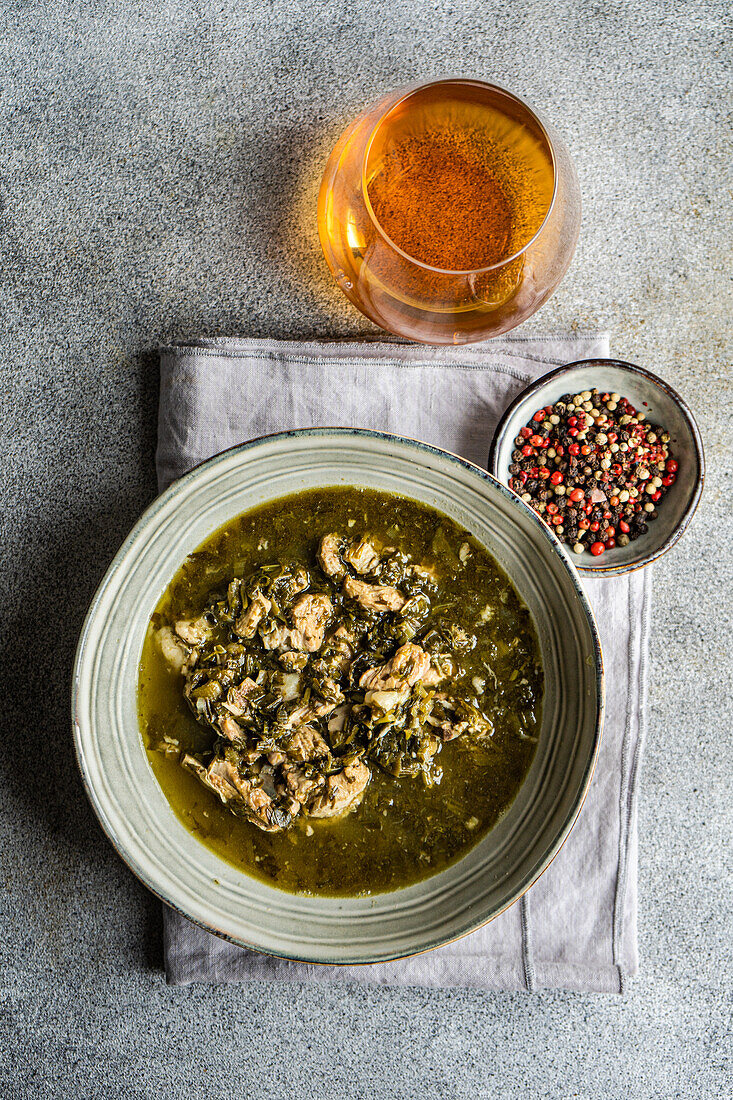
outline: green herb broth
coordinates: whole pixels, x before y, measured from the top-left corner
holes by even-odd
[[[437,873],[467,853],[507,812],[530,768],[540,727],[543,674],[533,620],[507,576],[480,542],[445,515],[421,503],[400,496],[356,487],[313,489],[270,502],[234,518],[208,538],[181,566],[156,607],[144,642],[139,671],[139,722],[150,765],[171,807],[184,826],[222,859],[256,878],[289,892],[333,896],[365,895],[401,888]],[[440,586],[429,624],[458,623],[477,637],[475,649],[463,656],[459,687],[475,696],[474,677],[485,684],[480,706],[495,724],[491,745],[466,743],[462,737],[445,743],[441,749],[442,781],[431,788],[415,777],[395,778],[377,768],[359,806],[339,819],[299,821],[289,830],[270,834],[234,814],[177,761],[180,752],[202,753],[213,745],[214,733],[196,722],[182,694],[183,677],[167,664],[154,640],[157,627],[200,614],[212,590],[225,590],[232,579],[272,561],[301,561],[312,566],[319,538],[337,529],[354,538],[371,534],[409,554],[414,562],[437,563]]]

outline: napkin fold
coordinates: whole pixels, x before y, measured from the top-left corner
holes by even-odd
[[[577,823],[549,869],[517,903],[485,927],[456,942],[414,958],[376,965],[337,967],[292,962],[241,949],[201,929],[164,906],[165,973],[169,983],[242,981],[251,979],[328,980],[392,985],[461,986],[498,990],[558,988],[619,993],[637,969],[637,849],[636,792],[644,725],[651,569],[617,578],[584,582],[598,621],[604,654],[607,694],[605,728],[594,779]],[[294,342],[219,338],[162,347],[157,465],[161,490],[195,464],[236,443],[286,429],[317,426],[357,426],[417,438],[463,456],[484,468],[496,423],[503,410],[527,384],[558,365],[609,354],[607,335],[511,337],[472,347],[435,348],[387,342]]]

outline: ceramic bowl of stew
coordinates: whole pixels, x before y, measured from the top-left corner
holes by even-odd
[[[692,412],[682,397],[666,382],[645,368],[619,360],[598,358],[580,361],[552,370],[522,391],[506,411],[498,424],[490,450],[488,468],[503,484],[508,485],[511,477],[512,454],[516,448],[516,440],[538,410],[555,405],[563,396],[596,390],[625,397],[634,409],[642,412],[649,425],[665,429],[669,436],[669,449],[677,465],[674,483],[660,500],[656,517],[642,534],[624,546],[617,545],[596,557],[587,551],[574,557],[574,563],[580,574],[590,576],[616,576],[644,567],[661,557],[675,545],[687,529],[694,515],[703,490],[705,467],[702,439]]]
[[[569,554],[538,516],[496,478],[462,459],[422,443],[374,432],[339,428],[287,432],[240,445],[207,461],[170,486],[142,515],[114,559],[91,604],[79,643],[74,670],[72,712],[76,753],[86,792],[108,838],[135,875],[167,904],[206,929],[237,944],[280,957],[326,964],[380,963],[430,950],[477,929],[514,903],[544,871],[559,850],[578,817],[591,780],[601,738],[604,703],[602,656],[595,621]],[[498,820],[471,849],[436,873],[398,888],[340,896],[293,892],[244,872],[185,827],[164,794],[143,743],[139,714],[139,669],[151,618],[182,563],[233,518],[287,496],[351,486],[405,498],[447,516],[493,556],[532,618],[545,678],[535,751],[518,792]]]

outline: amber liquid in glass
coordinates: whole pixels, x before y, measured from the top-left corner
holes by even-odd
[[[552,200],[555,171],[546,145],[522,123],[488,102],[441,98],[410,104],[409,109],[387,117],[375,136],[366,165],[367,192],[375,219],[385,234],[403,252],[419,263],[445,271],[473,271],[501,263],[523,249],[539,230]]]
[[[580,195],[567,146],[519,99],[500,88],[478,81],[453,78],[391,93],[359,115],[338,140],[325,167],[318,202],[319,232],[325,258],[341,290],[367,317],[391,333],[429,343],[466,343],[507,332],[533,313],[556,288],[572,258],[580,223]]]

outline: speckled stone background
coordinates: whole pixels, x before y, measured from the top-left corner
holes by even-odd
[[[730,6],[725,2],[504,2],[392,0],[89,1],[83,5],[3,0],[0,17],[0,263],[2,328],[2,658],[0,662],[2,866],[0,1076],[8,1097],[457,1097],[702,1097],[730,1095],[731,582],[731,61]],[[269,986],[166,988],[161,974],[160,907],[122,865],[96,824],[75,771],[68,718],[70,666],[85,607],[122,537],[153,494],[158,342],[201,334],[350,335],[373,331],[335,291],[319,253],[313,217],[318,178],[327,151],[347,119],[367,101],[394,85],[447,72],[472,74],[500,82],[540,105],[570,138],[586,206],[579,250],[562,288],[524,331],[609,328],[615,353],[659,372],[681,390],[697,413],[707,448],[709,483],[692,531],[655,569],[649,728],[640,801],[640,974],[624,998],[550,993],[531,995]]]

